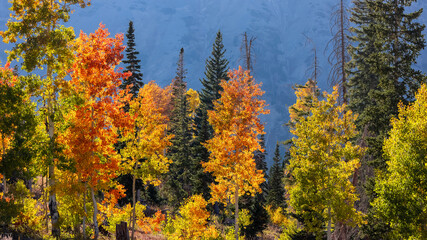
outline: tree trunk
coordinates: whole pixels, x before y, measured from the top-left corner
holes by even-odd
[[[132,221],[132,225],[131,240],[133,240],[134,239],[135,225],[136,218],[135,213],[136,205],[135,188],[136,178],[135,180],[135,175],[133,175],[132,189],[133,201],[133,212]]]
[[[3,173],[3,200],[6,196],[7,192],[7,186],[6,177],[6,173]],[[2,161],[4,161],[5,149],[5,141],[3,133],[1,136],[2,138]]]
[[[332,208],[328,207],[328,219],[327,234],[327,240],[332,240],[331,235],[331,209]]]
[[[235,239],[238,240],[239,238],[239,222],[238,224],[239,216],[239,186],[236,182],[235,185]]]
[[[93,187],[90,187],[91,191],[91,194],[94,208],[93,215],[94,231],[95,234],[94,239],[96,240],[98,238],[99,234],[99,229],[97,219],[97,211],[98,213],[97,207],[97,203],[96,201]]]
[[[120,224],[116,224],[116,240],[129,240],[129,232],[127,228],[127,223],[125,222],[121,222]]]
[[[85,182],[85,190],[83,196],[83,206],[84,210],[83,223],[83,227],[82,225],[83,229],[82,228],[83,233],[82,235],[84,240],[85,238],[86,240],[86,231],[85,233],[86,225],[86,217],[87,213],[86,202],[86,197],[87,185]]]

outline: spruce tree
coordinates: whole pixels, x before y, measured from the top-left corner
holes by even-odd
[[[213,43],[212,55],[206,60],[205,77],[204,79],[200,80],[203,86],[203,88],[200,93],[201,105],[205,107],[206,110],[213,110],[213,101],[214,101],[220,98],[220,91],[222,90],[219,84],[221,80],[229,80],[227,73],[229,68],[228,66],[229,62],[225,57],[225,53],[226,51],[222,42],[222,33],[218,30],[216,37],[214,44]]]
[[[270,170],[268,178],[268,188],[267,201],[267,205],[271,205],[273,208],[284,207],[285,201],[285,197],[284,199],[285,192],[283,180],[284,176],[284,170],[281,161],[279,143],[277,143],[276,146],[274,155],[273,159],[274,163]]]
[[[184,49],[181,48],[177,65],[177,72],[172,84],[173,88],[173,99],[172,99],[174,106],[172,113],[170,131],[175,137],[171,140],[172,144],[169,148],[167,154],[172,161],[169,172],[166,177],[166,186],[165,191],[168,199],[169,205],[177,209],[182,201],[191,195],[192,189],[191,174],[192,176],[192,161],[191,150],[192,138],[191,120],[189,116],[189,110],[186,92],[186,82],[184,81],[186,72],[184,65]]]
[[[209,189],[209,184],[213,182],[213,179],[210,173],[206,173],[200,163],[209,160],[209,153],[205,147],[201,144],[212,138],[213,134],[212,128],[208,122],[208,118],[207,111],[213,109],[213,102],[220,98],[220,91],[222,90],[219,84],[223,79],[228,81],[227,70],[228,72],[228,61],[224,56],[226,51],[222,42],[222,33],[218,30],[215,41],[213,44],[212,54],[206,61],[205,74],[205,78],[200,80],[203,86],[202,90],[200,92],[200,105],[196,112],[195,122],[196,124],[196,137],[192,145],[193,159],[193,180],[194,185],[193,192],[195,194],[202,194],[207,200],[210,196]]]
[[[358,130],[360,134],[357,141],[363,146],[367,147],[366,153],[361,162],[361,167],[356,172],[354,181],[360,180],[359,186],[364,185],[366,191],[360,191],[362,208],[369,208],[368,201],[375,199],[373,175],[374,170],[379,171],[386,169],[382,145],[390,129],[390,119],[397,115],[399,102],[406,104],[413,101],[415,92],[425,79],[424,75],[412,67],[425,44],[423,33],[425,26],[416,22],[422,11],[408,12],[407,8],[411,6],[414,0],[404,1],[356,0],[354,4],[351,20],[356,26],[352,28],[353,36],[351,36],[352,45],[349,49],[351,60],[349,64],[349,78],[348,87],[349,107],[360,116],[357,121]],[[376,219],[374,212],[371,208],[368,214],[368,223],[362,227],[363,233],[371,239],[379,239],[384,237],[390,226]]]
[[[137,96],[140,89],[143,85],[142,79],[143,75],[140,71],[141,67],[140,64],[141,60],[138,59],[137,56],[139,53],[135,48],[136,44],[135,43],[135,39],[133,23],[131,20],[129,24],[128,30],[126,35],[127,39],[126,57],[127,59],[122,61],[126,66],[126,71],[129,71],[133,74],[129,78],[124,80],[120,88],[124,89],[131,84],[133,85],[129,91],[133,94],[133,98]]]
[[[129,22],[128,30],[126,36],[127,37],[126,58],[123,62],[126,66],[126,71],[129,71],[133,74],[128,78],[123,80],[123,84],[119,87],[123,89],[132,84],[132,86],[130,89],[130,93],[132,93],[132,98],[138,97],[137,96],[140,88],[143,87],[142,77],[143,75],[140,71],[141,66],[140,65],[141,60],[136,57],[139,53],[135,48],[135,39],[133,23],[134,22],[130,21]],[[124,187],[126,196],[119,200],[119,204],[122,206],[126,204],[131,203],[132,189],[132,176],[129,174],[120,175],[117,179]],[[144,187],[138,178],[136,181],[136,188],[137,192],[144,191]],[[125,147],[126,143],[120,141],[115,145],[115,149],[119,151]],[[130,108],[127,104],[124,108],[126,112]],[[136,198],[139,199],[139,194]]]

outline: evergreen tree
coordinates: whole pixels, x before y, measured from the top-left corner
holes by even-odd
[[[181,48],[177,65],[177,74],[172,83],[173,89],[173,100],[174,107],[171,118],[170,131],[174,136],[171,141],[172,145],[168,150],[167,155],[172,161],[169,172],[166,177],[166,184],[165,191],[168,199],[169,205],[177,209],[182,201],[191,195],[193,185],[191,179],[192,171],[192,164],[191,147],[193,135],[192,132],[190,115],[186,92],[186,82],[184,81],[186,72],[184,68],[184,60],[183,56],[184,52],[184,48]]]
[[[140,71],[141,66],[140,65],[141,60],[138,59],[137,56],[139,53],[135,48],[136,44],[135,43],[135,39],[133,23],[134,22],[130,21],[128,29],[126,36],[128,40],[127,42],[126,55],[127,60],[123,60],[123,63],[126,64],[126,70],[131,72],[133,74],[122,82],[121,88],[124,89],[131,84],[133,85],[130,91],[133,95],[134,99],[138,94],[139,89],[143,86],[142,79],[143,75]]]
[[[352,58],[351,66],[350,91],[350,108],[361,115],[358,121],[359,130],[363,133],[363,127],[366,127],[372,137],[367,140],[370,148],[369,153],[373,158],[372,163],[376,168],[384,169],[385,165],[381,148],[384,139],[390,129],[390,118],[397,115],[399,102],[406,104],[414,100],[414,94],[425,78],[421,72],[412,68],[418,56],[426,44],[422,32],[425,26],[414,21],[422,14],[422,10],[409,13],[405,10],[415,1],[394,1],[360,0],[355,2],[355,7],[351,20],[357,25],[352,31],[356,34],[351,38],[354,43],[350,50]]]
[[[129,25],[128,30],[126,35],[127,39],[126,56],[127,59],[122,61],[126,66],[126,71],[132,72],[132,75],[126,79],[124,79],[122,84],[120,87],[123,89],[132,84],[130,91],[132,95],[132,99],[138,96],[139,89],[143,87],[142,77],[143,75],[140,71],[141,66],[140,65],[141,60],[136,57],[139,53],[135,48],[135,39],[133,23],[132,21],[129,21]],[[126,196],[119,200],[119,204],[122,206],[131,202],[132,190],[132,176],[129,174],[122,174],[117,179],[125,188],[125,192]],[[144,190],[144,187],[141,180],[137,179],[136,182],[136,188],[137,192]],[[119,151],[124,148],[126,144],[125,142],[118,141],[115,149]],[[127,104],[124,108],[126,112],[130,108]],[[136,197],[139,199],[139,196]]]
[[[214,101],[220,98],[220,92],[222,89],[219,84],[221,80],[229,80],[227,73],[229,68],[228,65],[228,61],[224,56],[226,51],[222,42],[222,33],[218,30],[215,41],[213,45],[212,54],[206,61],[205,78],[201,80],[203,87],[200,93],[201,106],[205,107],[206,110],[213,110],[213,101]]]
[[[200,105],[196,112],[195,122],[196,124],[196,137],[192,145],[194,161],[193,164],[193,180],[194,185],[193,192],[195,194],[202,194],[207,200],[209,197],[209,184],[213,182],[213,179],[210,173],[206,173],[202,167],[200,162],[206,162],[209,158],[209,151],[201,144],[212,138],[213,134],[213,130],[211,126],[208,122],[208,118],[207,111],[213,109],[213,102],[220,98],[220,91],[222,91],[220,84],[221,80],[224,80],[228,81],[227,70],[228,72],[228,61],[224,56],[226,51],[222,42],[222,33],[218,30],[215,41],[213,44],[212,54],[206,61],[205,76],[206,77],[200,80],[203,86],[202,90],[200,92]]]
[[[284,195],[285,191],[283,182],[284,174],[284,170],[281,161],[279,145],[277,142],[273,159],[274,163],[270,170],[268,178],[268,187],[267,204],[272,206],[273,208],[284,207],[285,201]]]
[[[369,206],[368,202],[372,201],[376,194],[374,193],[373,168],[379,170],[385,170],[386,166],[382,145],[391,127],[390,119],[398,114],[398,102],[406,104],[414,100],[414,94],[425,78],[421,72],[413,69],[412,67],[425,44],[423,33],[425,26],[415,22],[423,11],[408,12],[407,8],[411,6],[414,0],[404,1],[357,0],[353,9],[351,20],[356,26],[350,30],[355,34],[350,38],[353,43],[349,49],[351,58],[349,66],[349,79],[348,86],[349,106],[354,112],[360,114],[356,124],[360,133],[358,140],[360,145],[368,147],[365,155],[361,162],[361,166],[357,172],[358,178],[354,178],[354,182],[360,181],[359,185],[365,185],[365,192],[361,192],[361,204],[364,212]],[[368,216],[368,224],[363,226],[363,233],[373,239],[379,239],[384,237],[389,228],[385,223],[380,221],[370,212]]]

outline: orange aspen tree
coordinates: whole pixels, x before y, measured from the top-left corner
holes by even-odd
[[[132,192],[133,196],[132,230],[131,237],[133,240],[136,219],[135,212],[136,207],[135,194],[135,183],[136,179],[141,179],[144,184],[151,184],[156,185],[160,184],[159,176],[167,172],[171,161],[164,155],[165,149],[171,145],[170,139],[174,136],[167,134],[167,127],[168,117],[162,113],[164,111],[163,106],[167,103],[159,101],[159,95],[172,93],[163,90],[152,81],[147,84],[139,91],[139,96],[130,102],[129,113],[134,120],[129,128],[123,129],[122,134],[123,136],[121,140],[126,143],[125,148],[121,150],[121,154],[125,159],[123,164],[125,171],[133,176]],[[167,95],[162,98],[167,100]]]
[[[109,37],[109,32],[101,23],[99,28],[96,32],[89,35],[81,32],[79,37],[75,42],[76,53],[71,75],[72,79],[69,83],[77,103],[71,111],[65,117],[69,124],[60,140],[66,146],[65,153],[69,158],[75,160],[75,170],[79,175],[79,179],[90,189],[94,210],[93,216],[95,239],[99,236],[97,217],[97,203],[94,192],[110,188],[113,179],[117,176],[121,159],[120,155],[115,151],[114,146],[118,138],[118,129],[130,125],[131,118],[123,109],[124,104],[130,101],[131,94],[119,88],[123,79],[129,77],[131,73],[121,73],[115,68],[120,62],[123,56],[122,52],[126,47],[122,45],[123,35],[117,35],[113,38]]]
[[[264,151],[261,147],[259,142],[258,135],[263,134],[264,126],[258,117],[262,114],[269,114],[268,110],[264,109],[266,106],[265,101],[260,99],[264,92],[260,88],[260,84],[255,84],[254,80],[249,71],[244,71],[240,66],[238,70],[230,71],[228,75],[230,79],[228,82],[223,80],[220,85],[222,88],[221,97],[214,104],[214,110],[208,111],[209,121],[214,130],[214,137],[208,141],[205,145],[208,150],[211,154],[208,162],[202,163],[206,171],[211,172],[215,178],[215,182],[211,186],[212,197],[210,201],[227,203],[227,201],[232,195],[231,204],[235,204],[235,235],[237,240],[239,235],[238,217],[239,211],[238,198],[248,192],[252,195],[261,191],[260,184],[265,181],[264,174],[261,170],[257,170],[254,158],[254,151]]]

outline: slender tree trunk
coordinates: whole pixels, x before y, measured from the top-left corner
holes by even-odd
[[[132,189],[133,199],[133,212],[132,221],[132,225],[131,240],[133,240],[134,239],[135,225],[136,218],[135,213],[136,205],[135,188],[136,178],[135,180],[135,175],[133,175]]]
[[[46,189],[48,188],[48,175],[46,175],[46,180],[44,181],[43,182],[44,178],[42,175],[43,197],[43,201],[45,212],[46,220],[45,225],[46,223],[46,232],[49,233],[49,221],[48,214],[49,210],[48,201],[48,193]]]
[[[83,196],[83,206],[84,210],[83,223],[83,227],[82,225],[83,229],[82,228],[83,233],[82,235],[84,240],[85,238],[86,240],[86,231],[85,233],[86,225],[86,217],[87,213],[86,202],[86,195],[87,187],[87,183],[85,183],[85,190]]]
[[[57,238],[61,237],[60,236],[60,229],[58,223],[59,218],[59,214],[57,208],[56,194],[55,185],[55,168],[54,163],[53,156],[51,156],[49,168],[49,206],[52,225],[52,235]],[[48,100],[48,126],[48,130],[50,141],[50,147],[51,155],[53,155],[54,141],[54,135],[53,102],[53,97],[49,95]],[[48,66],[48,76],[51,80],[52,74],[51,68],[52,67]]]
[[[239,225],[238,221],[239,217],[239,186],[236,182],[235,185],[235,239],[238,240],[239,238]]]
[[[97,214],[98,212],[97,207],[97,203],[96,201],[93,187],[90,187],[92,199],[94,208],[93,213],[94,232],[95,234],[94,239],[98,239],[99,233],[99,228],[97,220]]]
[[[6,173],[3,173],[3,200],[6,196],[7,192],[7,190]],[[2,140],[2,161],[4,161],[5,149],[5,141],[3,133],[1,136]]]
[[[51,155],[49,167],[49,206],[52,225],[52,235],[58,239],[60,238],[60,229],[58,223],[59,218],[59,214],[57,209],[56,192],[54,185],[55,185],[55,170],[53,153],[54,145],[54,110],[53,106],[54,96],[55,93],[48,93],[47,101],[48,127],[48,131],[50,142],[50,153]],[[48,63],[47,68],[47,79],[52,82],[49,84],[54,88],[54,84],[52,67]],[[54,27],[54,23],[48,26],[48,37]],[[53,1],[51,0],[50,3],[53,8]],[[47,57],[51,60],[51,56]]]
[[[327,234],[327,240],[332,240],[331,235],[331,209],[329,205],[328,210],[328,219]]]

